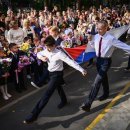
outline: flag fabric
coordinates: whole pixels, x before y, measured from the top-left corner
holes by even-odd
[[[117,39],[119,39],[127,30],[128,32],[129,27],[130,29],[130,24],[128,25],[126,25],[119,27],[115,29],[112,29],[108,32],[115,37]]]
[[[73,48],[63,48],[64,52],[72,59],[73,59],[80,64],[84,62],[86,62],[90,60],[92,58],[96,57],[96,54],[94,48],[91,47],[89,43],[86,45],[85,45]],[[113,29],[108,32],[118,39],[129,29],[130,25],[126,25],[115,29]]]
[[[64,49],[72,59],[73,59],[80,64],[84,62],[86,62],[90,60],[92,58],[96,56],[94,51],[92,52],[85,53],[86,47],[86,45],[82,45],[84,46],[81,46],[73,48],[64,48]]]

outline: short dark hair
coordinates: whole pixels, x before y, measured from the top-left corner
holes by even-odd
[[[95,20],[99,21],[101,19],[97,16],[96,15]]]
[[[46,38],[44,42],[45,45],[47,46],[51,46],[55,45],[55,39],[50,35],[47,37]]]
[[[32,38],[28,36],[26,37],[25,37],[23,41],[25,42],[29,40],[30,39]]]
[[[9,49],[10,49],[17,45],[16,43],[10,43],[9,45]]]
[[[103,24],[106,28],[108,26],[108,22],[106,20],[102,20],[97,23],[99,24]]]

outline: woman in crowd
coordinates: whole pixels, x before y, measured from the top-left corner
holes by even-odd
[[[31,39],[33,44],[33,39],[35,38],[35,34],[34,30],[30,25],[30,21],[28,19],[24,19],[23,24],[24,37],[25,37],[29,36]]]
[[[23,40],[25,36],[24,35],[24,30],[23,32],[22,28],[18,27],[18,25],[17,21],[11,21],[10,24],[11,28],[8,32],[8,36],[7,34],[8,39],[7,39],[9,43],[16,43],[17,45],[21,45],[23,42]]]

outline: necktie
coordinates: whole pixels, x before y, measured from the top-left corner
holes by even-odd
[[[15,52],[14,56],[17,60],[17,54]]]
[[[101,47],[102,41],[102,37],[101,37],[99,42],[99,46],[98,57],[101,57]]]

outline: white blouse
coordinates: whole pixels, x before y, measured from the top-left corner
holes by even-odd
[[[24,36],[24,32],[23,32],[22,28],[18,28],[17,30],[11,29],[9,30],[7,35],[9,35],[7,37],[9,38],[7,39],[9,43],[15,43],[19,45],[23,43]]]

